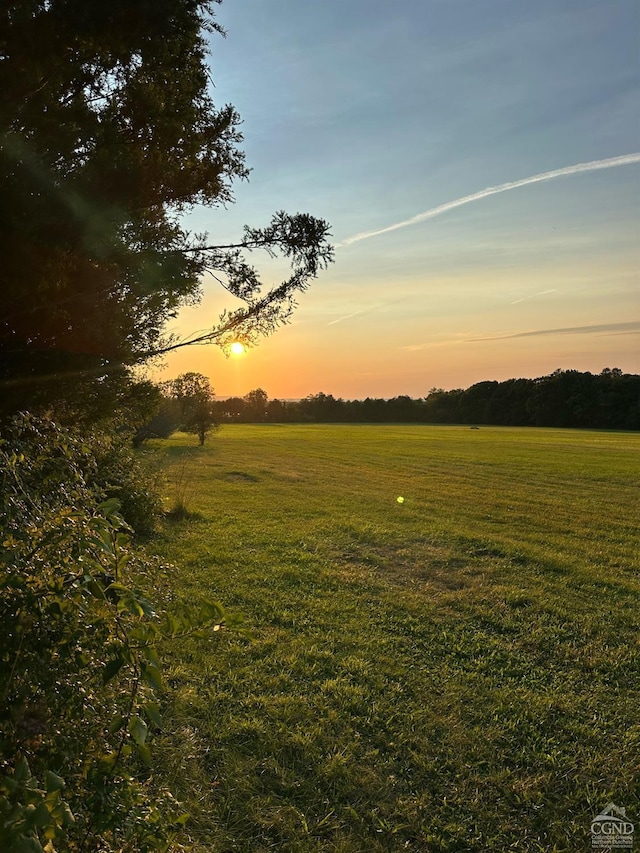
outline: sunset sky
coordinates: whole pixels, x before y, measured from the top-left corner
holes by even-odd
[[[274,211],[307,212],[331,222],[337,262],[302,295],[293,322],[242,356],[225,357],[217,347],[190,347],[173,354],[155,378],[170,378],[192,369],[208,375],[219,396],[242,395],[259,386],[271,397],[296,398],[321,391],[346,398],[425,396],[431,387],[466,387],[480,380],[542,376],[558,368],[598,371],[607,366],[640,373],[640,4],[633,0],[372,0],[226,0],[216,13],[228,36],[211,38],[211,67],[216,103],[234,103],[242,117],[250,181],[235,186],[236,204],[226,210],[196,210],[189,219],[190,227],[222,243],[239,238],[244,224],[265,225]],[[211,325],[226,304],[220,286],[207,282],[200,307],[184,311],[172,329],[181,336]],[[263,269],[276,282],[284,267],[265,261]]]

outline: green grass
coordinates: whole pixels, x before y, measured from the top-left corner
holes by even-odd
[[[158,750],[160,767],[193,816],[187,828],[192,849],[200,851],[375,853],[379,851],[567,851],[589,850],[591,818],[612,799],[640,826],[639,703],[638,434],[489,428],[366,426],[232,426],[226,427],[202,449],[183,435],[161,445],[168,477],[167,510],[187,481],[191,492],[183,521],[168,521],[157,549],[178,568],[157,581],[169,594],[189,599],[205,593],[244,615],[252,640],[227,631],[210,642],[193,639],[170,651],[169,679],[174,688]]]

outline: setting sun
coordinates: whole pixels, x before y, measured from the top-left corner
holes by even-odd
[[[230,350],[233,355],[240,355],[244,354],[245,350],[245,346],[241,342],[237,341],[231,344]]]

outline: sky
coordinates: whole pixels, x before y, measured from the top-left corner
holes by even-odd
[[[232,103],[240,113],[250,179],[234,185],[235,204],[225,209],[193,210],[187,223],[219,244],[239,238],[243,225],[266,226],[274,211],[306,212],[331,222],[336,262],[301,295],[292,322],[242,355],[227,358],[217,347],[187,347],[169,356],[156,378],[170,378],[192,369],[209,376],[218,396],[243,395],[260,386],[272,398],[298,398],[321,392],[344,398],[426,396],[431,388],[466,388],[478,381],[543,376],[559,368],[600,372],[605,366],[640,373],[640,4],[635,0],[375,0],[226,0],[215,12],[228,36],[212,35],[210,63],[216,104]],[[171,329],[180,336],[211,326],[227,303],[219,285],[205,279],[202,304],[183,311]],[[285,267],[264,261],[265,278],[275,283]]]

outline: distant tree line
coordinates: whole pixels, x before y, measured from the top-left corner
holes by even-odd
[[[606,368],[599,374],[569,370],[557,370],[547,376],[533,379],[510,379],[506,381],[483,381],[468,388],[448,391],[433,387],[424,398],[413,398],[402,395],[390,399],[368,398],[361,400],[345,400],[322,392],[297,401],[269,400],[263,389],[256,389],[245,396],[212,401],[211,411],[216,422],[324,423],[343,422],[456,423],[474,425],[536,426],[636,430],[640,429],[640,375],[625,374],[618,368]]]

